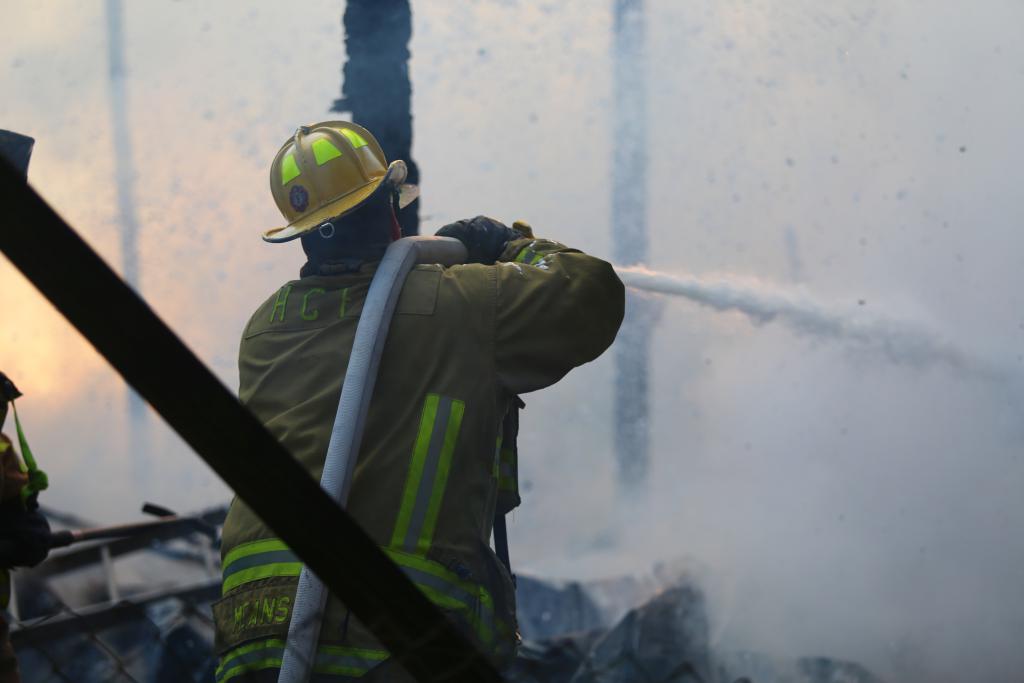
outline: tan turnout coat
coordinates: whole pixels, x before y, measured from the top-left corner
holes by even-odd
[[[409,274],[390,330],[368,416],[347,510],[432,601],[500,662],[513,653],[516,641],[514,589],[510,578],[489,545],[502,471],[500,429],[515,395],[550,386],[575,367],[597,358],[613,341],[623,316],[624,287],[608,263],[551,241],[528,238],[510,242],[496,265],[418,266]],[[316,478],[320,476],[356,326],[376,263],[344,275],[308,277],[285,284],[257,309],[244,331],[239,356],[241,400]],[[223,532],[224,598],[214,607],[221,661],[217,681],[228,681],[279,663],[301,563],[243,503],[233,501]],[[323,625],[315,669],[319,676],[359,677],[389,657],[370,633],[333,598]],[[332,544],[330,529],[323,529],[323,543]]]

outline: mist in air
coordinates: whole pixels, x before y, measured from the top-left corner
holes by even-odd
[[[526,400],[521,441],[524,504],[509,521],[512,558],[519,572],[554,578],[589,578],[648,572],[658,562],[695,576],[708,594],[715,643],[720,647],[857,660],[888,681],[1017,681],[1024,666],[1024,534],[1024,270],[1017,162],[1024,150],[1020,121],[1024,106],[1024,5],[1008,2],[842,0],[834,3],[647,0],[642,66],[647,82],[641,141],[646,147],[647,262],[619,271],[652,311],[649,430],[651,462],[647,482],[627,496],[616,480],[614,370],[611,353]],[[298,245],[263,245],[258,234],[281,221],[267,189],[268,163],[295,125],[325,119],[341,88],[343,3],[315,0],[302,9],[193,1],[123,5],[123,77],[114,93],[124,112],[112,115],[106,3],[14,5],[0,28],[0,125],[37,138],[29,180],[112,265],[122,269],[124,185],[130,183],[139,290],[155,309],[232,389],[239,333],[254,308],[302,265]],[[623,138],[613,84],[611,2],[482,2],[413,4],[412,80],[415,159],[422,175],[422,231],[479,213],[532,223],[535,233],[612,259],[613,146]],[[5,324],[0,333],[0,365],[26,394],[18,406],[34,450],[53,481],[43,503],[100,522],[130,521],[146,499],[183,511],[226,502],[232,493],[152,414],[141,444],[130,442],[128,398],[120,380],[6,261],[0,267]],[[130,132],[130,148],[118,139],[120,124]]]
[[[983,379],[998,383],[1024,379],[1024,374],[1008,360],[1001,367],[990,359],[944,340],[940,334],[921,323],[862,311],[844,302],[818,300],[803,287],[784,287],[747,278],[725,275],[702,278],[661,273],[642,267],[619,267],[617,272],[627,287],[635,290],[684,298],[718,312],[739,312],[757,326],[776,321],[798,334],[825,342],[831,341],[878,356],[877,360],[920,368],[942,366],[966,378]],[[856,304],[863,308],[867,302],[861,298]]]

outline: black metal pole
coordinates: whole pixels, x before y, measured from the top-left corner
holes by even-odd
[[[348,0],[343,17],[347,61],[343,67],[342,97],[333,102],[332,112],[351,112],[352,120],[370,130],[379,141],[389,161],[400,159],[405,161],[409,169],[408,183],[419,184],[419,170],[411,154],[412,142],[411,85],[408,66],[410,55],[408,46],[412,32],[410,0]],[[399,219],[404,237],[419,234],[419,201],[400,211]]]
[[[612,194],[611,209],[614,261],[624,267],[648,262],[647,191],[646,78],[643,59],[645,37],[644,0],[613,0],[613,125]],[[615,374],[614,442],[618,462],[620,491],[628,495],[640,489],[647,481],[649,466],[649,353],[654,312],[647,299],[630,292],[627,299],[626,318],[614,346]]]
[[[4,158],[20,173],[23,178],[27,177],[28,168],[35,142],[33,138],[9,130],[0,130],[0,157]]]
[[[124,52],[124,8],[122,0],[106,0],[111,135],[113,146],[115,167],[114,176],[116,184],[121,241],[122,270],[125,281],[140,292],[140,266],[138,252],[138,225],[134,189],[135,176],[131,133],[128,114],[126,72]],[[149,464],[146,459],[149,432],[145,402],[128,387],[127,401],[128,439],[127,443],[136,483],[145,484],[149,477]]]

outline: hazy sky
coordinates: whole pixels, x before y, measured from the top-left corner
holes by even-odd
[[[813,302],[836,315],[906,324],[968,359],[958,368],[885,352],[885,345],[855,343],[664,298],[653,342],[653,477],[643,501],[619,501],[611,445],[612,363],[605,357],[527,401],[521,449],[527,492],[510,530],[514,561],[525,571],[571,578],[643,570],[659,559],[683,558],[709,590],[716,636],[723,646],[857,658],[890,680],[1013,681],[1024,666],[1024,496],[1024,278],[1018,162],[1024,152],[1024,5],[1017,1],[647,1],[650,268]],[[125,2],[127,88],[141,232],[142,294],[232,389],[239,331],[254,307],[301,264],[298,246],[265,246],[257,233],[280,222],[267,187],[267,164],[295,125],[323,119],[340,90],[342,2],[304,2],[302,12],[271,3]],[[422,170],[424,230],[476,213],[533,222],[537,232],[603,256],[610,252],[611,107],[610,2],[480,2],[414,2],[413,62],[415,156]],[[5,261],[0,276],[6,324],[0,335],[0,365],[27,394],[19,404],[34,448],[54,483],[45,502],[101,521],[133,518],[145,498],[183,511],[224,501],[230,493],[155,419],[138,476],[125,436],[122,382]],[[37,137],[30,182],[117,268],[120,262],[103,1],[32,3],[6,1],[0,26],[0,125]]]

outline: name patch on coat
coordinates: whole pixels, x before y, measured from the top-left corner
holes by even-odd
[[[212,607],[217,637],[216,648],[218,652],[223,652],[248,640],[286,634],[293,603],[296,584],[293,580],[283,584],[266,584],[234,591],[215,603]]]

